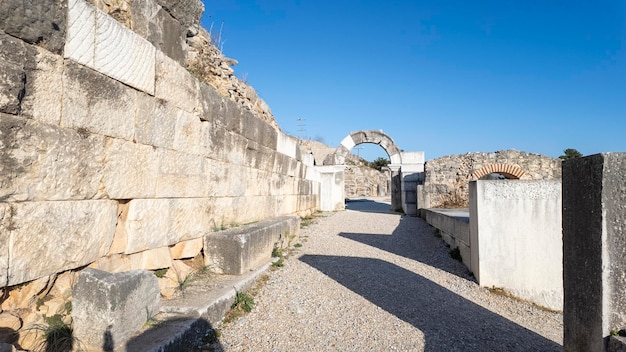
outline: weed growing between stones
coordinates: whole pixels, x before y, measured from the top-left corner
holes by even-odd
[[[167,273],[169,268],[161,268],[163,269],[158,269],[154,271],[154,275],[158,278],[164,278]]]
[[[302,243],[298,243],[294,244],[295,249],[296,248],[298,248],[302,247]]]
[[[251,312],[254,307],[255,303],[253,297],[247,293],[238,291],[236,293],[235,300],[231,306],[230,310],[226,314],[224,319],[224,323],[227,324],[243,316],[247,313]]]
[[[43,338],[35,347],[34,351],[47,352],[82,351],[81,344],[73,335],[73,330],[72,326],[63,320],[63,316],[59,314],[55,314],[55,315],[48,317],[44,315],[43,317],[45,324],[38,324],[29,329],[37,334],[42,334]]]

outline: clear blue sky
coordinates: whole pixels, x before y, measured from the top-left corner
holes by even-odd
[[[279,125],[288,134],[322,140],[335,147],[349,132],[364,129],[383,129],[404,151],[424,151],[427,160],[445,155],[479,151],[488,152],[510,148],[557,157],[567,148],[575,148],[585,155],[606,151],[626,151],[626,1],[565,1],[537,0],[515,1],[461,1],[241,0],[206,0],[202,25],[217,35],[221,32],[222,52],[240,62],[234,68],[237,75],[247,80],[270,106]],[[385,155],[379,146],[372,146],[358,152],[367,159]]]

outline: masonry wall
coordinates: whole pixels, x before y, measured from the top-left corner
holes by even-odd
[[[232,98],[192,75],[188,66],[188,40],[199,34],[198,22],[203,8],[201,1],[136,0],[128,9],[128,16],[114,9],[110,11],[117,19],[82,0],[50,0],[35,2],[4,0],[0,6],[0,282],[9,287],[88,265],[110,271],[165,268],[174,260],[197,255],[201,250],[201,237],[218,229],[288,214],[306,214],[319,207],[319,176],[313,169],[313,158],[303,158],[295,140],[276,129],[272,119],[257,110],[258,99]],[[124,6],[125,1],[96,2],[98,6]]]
[[[470,229],[471,269],[481,286],[502,288],[516,296],[555,310],[563,310],[563,255],[561,211],[561,182],[552,180],[525,181],[521,180],[479,180],[470,183]]]
[[[420,200],[418,207],[423,208],[467,208],[469,199],[468,185],[471,180],[476,180],[475,174],[491,166],[495,169],[510,170],[520,170],[523,174],[519,177],[512,175],[508,176],[525,180],[552,180],[561,178],[561,163],[560,159],[551,158],[543,155],[523,152],[514,150],[507,150],[490,153],[478,152],[446,156],[436,159],[427,161],[425,165],[425,178],[424,185],[419,187],[418,196]]]

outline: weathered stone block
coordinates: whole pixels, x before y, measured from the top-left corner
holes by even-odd
[[[611,330],[626,328],[626,278],[624,274],[626,267],[626,234],[625,230],[626,218],[626,189],[624,181],[626,177],[626,153],[604,153],[563,161],[563,253],[564,323],[564,351],[604,351]]]
[[[94,269],[100,270],[112,273],[124,272],[132,270],[130,259],[128,255],[120,254],[114,254],[102,257],[90,264],[88,267]]]
[[[88,199],[97,195],[103,164],[104,137],[95,135],[83,134],[34,121],[17,118],[9,115],[0,114],[0,183],[0,199],[10,201]]]
[[[202,121],[215,122],[218,116],[222,110],[224,102],[227,98],[222,96],[212,87],[203,82],[200,82],[200,96],[201,110],[199,116]]]
[[[54,55],[43,49],[38,48],[33,70],[28,70],[26,79],[25,94],[22,103],[22,114],[33,118],[43,122],[55,125],[59,125],[61,119],[62,95],[62,85],[58,83],[63,80],[63,59],[56,55]]]
[[[198,0],[155,0],[161,6],[174,18],[180,22],[182,26],[186,29],[190,27],[197,26],[204,11],[204,6],[202,2]]]
[[[228,99],[225,99],[220,106],[221,110],[217,115],[214,121],[219,125],[223,127],[227,130],[232,132],[240,136],[242,132],[244,118],[243,111],[240,105]]]
[[[239,275],[256,268],[270,260],[272,251],[275,245],[281,245],[285,237],[292,229],[290,222],[297,221],[293,218],[285,217],[264,221],[251,225],[211,234],[204,237],[204,244],[205,264],[218,273]]]
[[[130,263],[131,269],[156,270],[156,269],[167,268],[172,265],[172,259],[170,255],[168,247],[161,247],[127,255]]]
[[[187,30],[166,11],[162,7],[152,19],[150,25],[150,33],[147,39],[158,49],[177,62],[181,65],[185,65],[185,52],[183,49],[183,44],[186,38]]]
[[[212,231],[216,225],[213,212],[214,206],[214,200],[209,198],[199,198],[197,199],[135,199],[129,202],[129,209],[127,218],[124,224],[128,237],[125,253],[129,254],[151,249],[172,245],[184,240],[198,238]]]
[[[176,198],[180,197],[197,198],[205,197],[207,185],[204,170],[204,158],[199,156],[165,149],[158,149],[159,166],[156,186],[156,197],[165,198],[169,197]]]
[[[103,191],[109,198],[116,199],[146,198],[155,196],[157,180],[154,176],[158,174],[158,152],[152,147],[128,142],[118,139],[107,139],[105,150],[105,166],[102,181],[104,187]]]
[[[65,42],[66,18],[66,2],[61,0],[42,1],[34,0],[3,0],[0,4],[0,17],[2,20],[0,23],[0,29],[6,33],[30,43],[39,45],[55,53],[61,53]]]
[[[114,274],[87,268],[80,273],[74,290],[72,312],[74,331],[74,337],[83,343],[88,350],[112,350],[126,342],[129,337],[142,328],[145,322],[158,312],[160,303],[160,294],[156,276],[151,272],[138,270]]]
[[[91,132],[124,139],[130,141],[134,139],[134,134],[137,94],[135,90],[86,67],[70,62],[66,62],[66,69],[63,78],[63,93],[61,126],[76,129],[87,130]]]
[[[182,112],[181,110],[163,100],[154,98],[146,94],[138,94],[137,111],[135,122],[135,138],[138,143],[169,149],[174,149],[174,139],[178,117]]]
[[[111,17],[82,0],[68,0],[68,26],[67,41],[64,52],[65,56],[94,69],[104,74],[150,94],[154,94],[155,68],[155,55],[156,49],[146,40],[142,38]]]
[[[26,75],[23,66],[1,61],[0,62],[0,112],[16,115],[21,112],[21,102],[25,89]]]
[[[201,150],[200,145],[200,140],[203,126],[200,120],[196,115],[183,111],[177,115],[176,120],[174,140],[174,149],[191,154],[199,154]]]
[[[177,62],[158,50],[156,53],[156,73],[155,96],[160,99],[166,100],[182,110],[192,113],[200,112],[199,94],[200,90],[200,86],[198,80],[191,75],[186,69]]]
[[[111,244],[115,229],[117,205],[115,201],[96,201],[31,202],[12,204],[13,213],[10,232],[11,240],[9,244],[9,279],[0,278],[10,286],[52,274],[86,265],[107,253]]]
[[[9,257],[9,253],[10,231],[14,230],[14,225],[12,219],[14,211],[9,204],[4,203],[0,203],[0,273],[8,273]],[[0,274],[0,279],[6,281],[6,275]]]
[[[181,259],[192,258],[199,254],[203,247],[203,238],[199,238],[191,240],[182,241],[169,248],[170,255],[172,259]]]

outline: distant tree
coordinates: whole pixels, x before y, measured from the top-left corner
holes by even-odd
[[[578,151],[575,149],[569,148],[564,150],[564,155],[559,156],[559,158],[563,160],[567,160],[575,158],[578,158],[582,156],[582,154]]]
[[[384,167],[391,163],[390,162],[389,160],[382,157],[378,157],[378,158],[371,162],[367,164],[370,167],[378,170],[381,171],[382,167]]]

